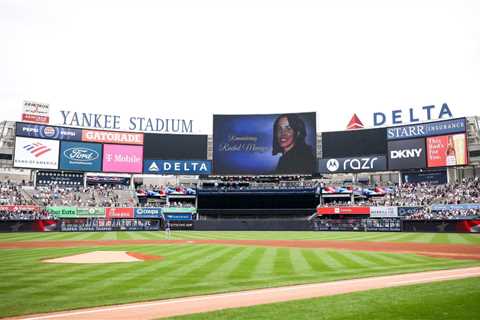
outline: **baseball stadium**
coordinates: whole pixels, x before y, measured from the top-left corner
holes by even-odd
[[[268,319],[285,320],[406,319],[410,320],[479,319],[480,287],[480,126],[478,85],[480,72],[480,4],[474,1],[395,1],[225,0],[130,1],[0,0],[0,171],[0,319],[45,320]]]
[[[11,153],[4,147],[4,171],[1,184],[0,249],[2,253],[1,317],[20,319],[155,319],[178,316],[182,319],[249,319],[253,318],[308,319],[320,309],[324,319],[342,319],[355,311],[355,317],[366,318],[377,312],[378,305],[387,306],[382,312],[382,318],[471,318],[480,297],[480,193],[479,166],[480,132],[475,118],[458,118],[392,127],[325,132],[316,132],[316,113],[301,113],[242,115],[213,115],[213,135],[204,135],[114,131],[54,125],[37,121],[2,122],[2,146],[12,146]]]

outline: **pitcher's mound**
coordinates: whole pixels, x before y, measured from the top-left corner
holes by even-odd
[[[81,264],[90,263],[107,263],[130,262],[135,262],[149,260],[154,260],[163,259],[159,256],[153,256],[136,253],[132,253],[125,251],[95,251],[88,253],[80,254],[59,258],[44,260],[44,262],[51,263],[83,263]]]

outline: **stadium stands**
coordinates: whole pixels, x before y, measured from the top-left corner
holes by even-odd
[[[314,212],[316,207],[337,207],[358,206],[375,207],[386,206],[418,207],[423,209],[401,216],[406,220],[468,219],[480,217],[480,178],[465,179],[460,183],[437,185],[430,185],[425,183],[383,187],[331,186],[320,188],[320,182],[312,180],[280,181],[227,179],[223,181],[212,182],[204,181],[197,189],[192,186],[140,186],[134,191],[124,186],[111,186],[101,185],[86,187],[39,186],[35,188],[29,185],[4,182],[0,184],[0,219],[5,220],[17,219],[21,220],[53,218],[44,210],[48,207],[84,207],[88,208],[103,207],[141,207],[196,208],[198,199],[198,212],[201,219],[236,218],[278,218],[305,219]],[[462,204],[474,205],[470,207],[457,207]]]

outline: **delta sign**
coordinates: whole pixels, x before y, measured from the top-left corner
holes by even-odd
[[[453,118],[453,114],[446,102],[441,105],[431,105],[416,107],[411,107],[406,110],[396,109],[389,112],[373,112],[372,117],[372,121],[373,127],[378,127],[390,125],[397,125],[413,123],[423,122]],[[348,124],[346,129],[360,129],[365,127],[358,116],[354,114]]]

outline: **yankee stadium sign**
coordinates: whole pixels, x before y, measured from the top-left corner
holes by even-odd
[[[92,128],[101,129],[125,130],[134,131],[161,132],[168,133],[192,133],[193,120],[178,119],[158,118],[134,117],[129,117],[126,123],[123,123],[121,116],[117,115],[94,113],[78,112],[62,110],[60,112],[61,125]]]

